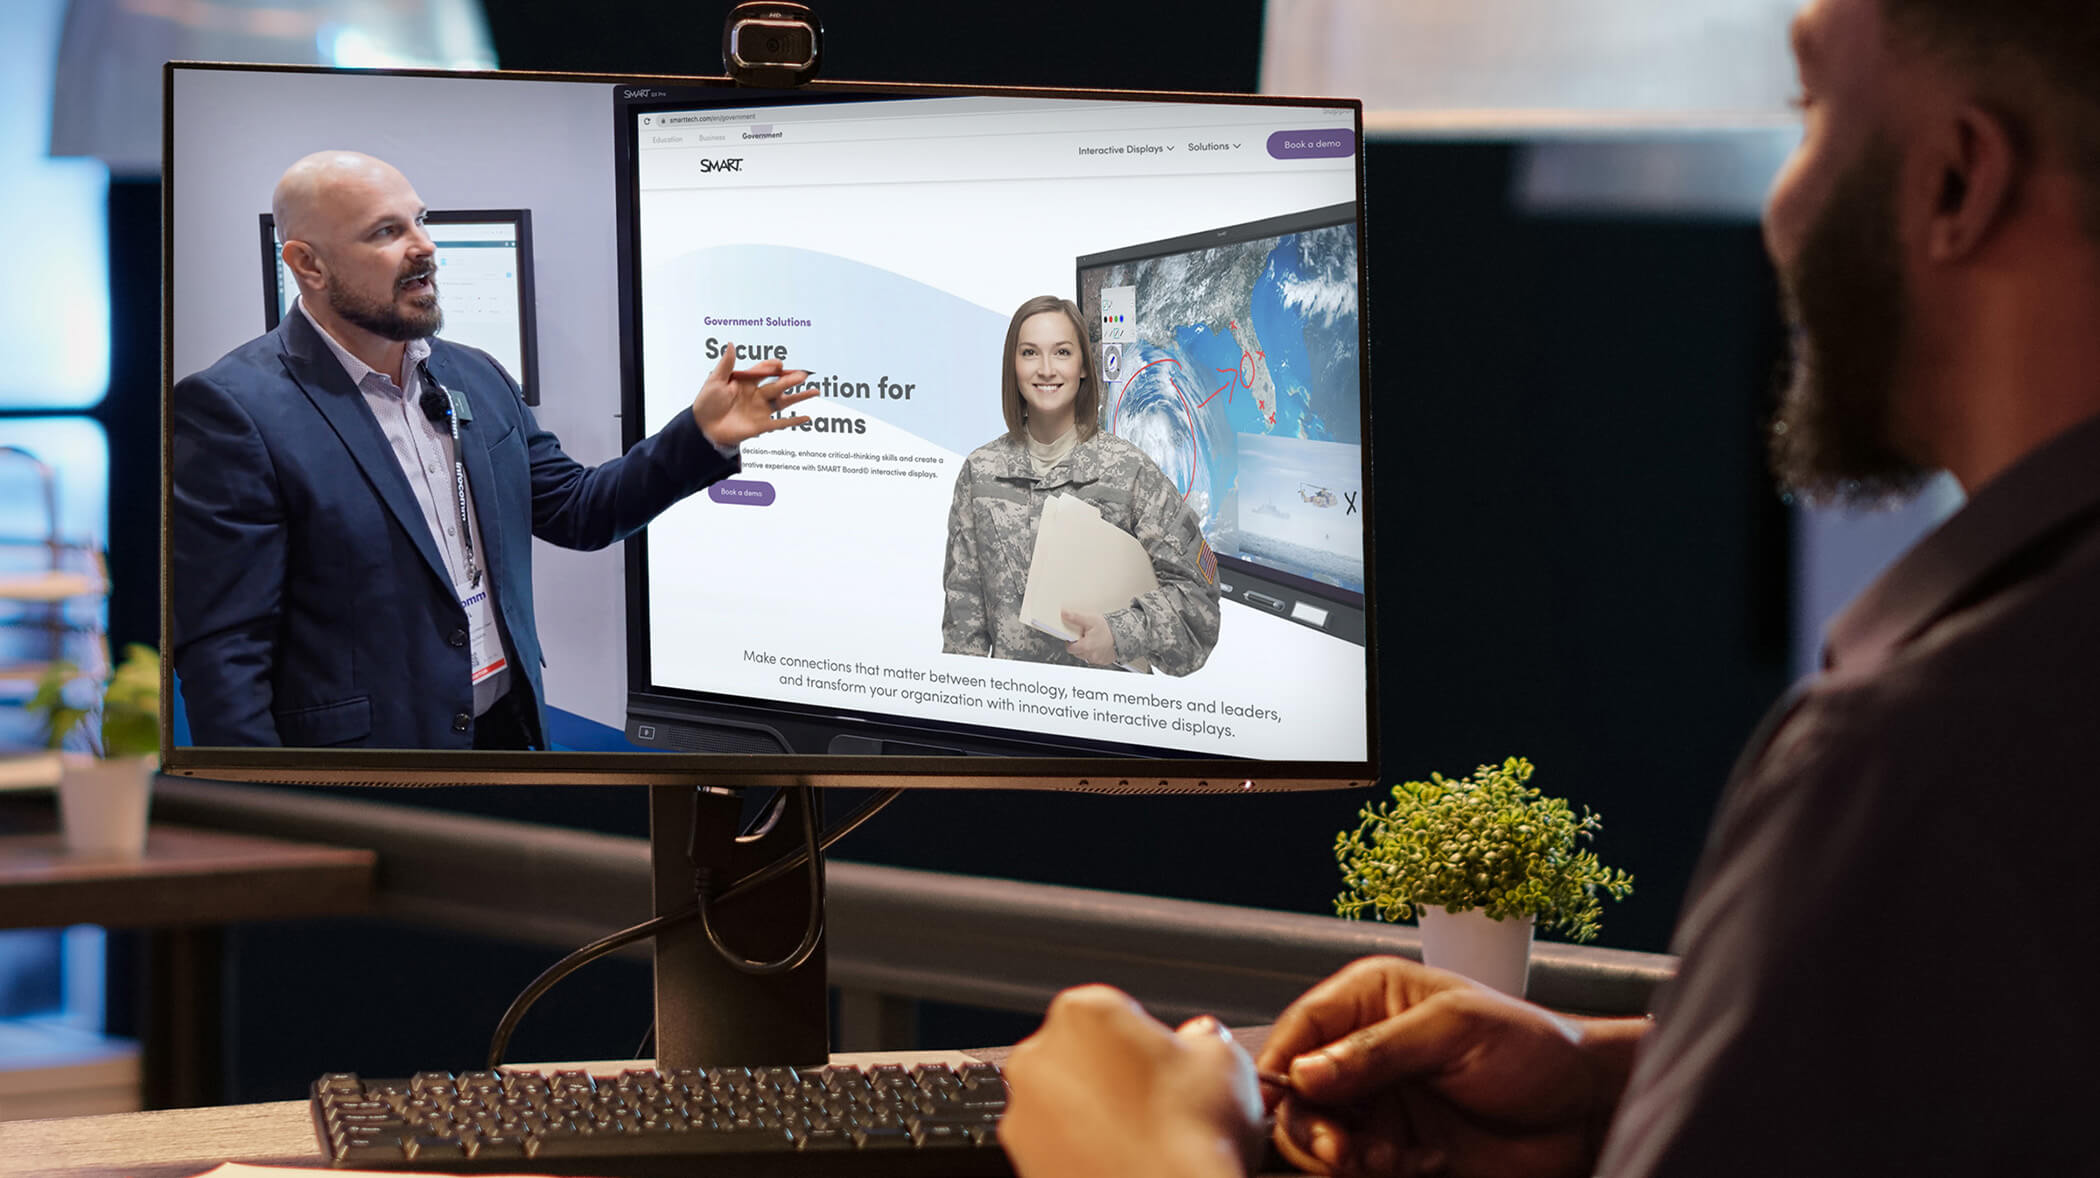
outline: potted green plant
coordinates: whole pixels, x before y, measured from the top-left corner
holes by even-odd
[[[1533,929],[1540,922],[1581,942],[1596,937],[1601,913],[1600,891],[1620,900],[1632,891],[1632,876],[1603,866],[1594,852],[1583,848],[1602,823],[1586,806],[1579,818],[1567,802],[1527,786],[1535,768],[1527,759],[1510,758],[1499,766],[1481,765],[1469,778],[1454,780],[1433,772],[1429,780],[1394,785],[1389,803],[1365,805],[1358,828],[1338,834],[1335,849],[1346,889],[1336,900],[1337,914],[1354,919],[1367,912],[1384,921],[1419,920],[1425,963],[1466,974],[1508,993],[1523,994]]]
[[[76,751],[65,757],[60,786],[61,823],[68,848],[76,853],[138,855],[144,848],[151,783],[158,769],[160,674],[159,656],[151,647],[131,643],[106,679],[99,679],[63,659],[48,667],[28,707],[40,717],[48,748]]]

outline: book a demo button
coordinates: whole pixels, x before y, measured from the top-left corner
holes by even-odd
[[[1356,138],[1353,129],[1282,131],[1273,133],[1267,140],[1267,148],[1270,155],[1277,159],[1308,159],[1349,157],[1356,153]]]
[[[756,506],[767,506],[775,502],[776,494],[774,486],[768,482],[755,480],[726,479],[711,485],[707,490],[709,497],[716,503]]]

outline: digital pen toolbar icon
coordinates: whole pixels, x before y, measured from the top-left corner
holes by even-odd
[[[1103,346],[1101,363],[1104,380],[1113,381],[1118,377],[1120,370],[1120,355],[1121,349],[1119,345],[1110,344]]]
[[[1133,285],[1116,287],[1103,287],[1100,293],[1101,342],[1105,344],[1128,344],[1137,342],[1135,330],[1137,288]]]

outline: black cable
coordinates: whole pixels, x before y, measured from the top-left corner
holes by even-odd
[[[809,856],[806,846],[782,857],[742,878],[712,901],[718,905],[728,902],[801,866]],[[904,790],[893,788],[880,791],[835,826],[825,832],[818,844],[819,852],[828,850],[845,836],[865,823],[881,810],[902,796]]]
[[[800,867],[808,859],[809,852],[806,846],[781,857],[744,877],[714,898],[714,904],[720,905],[740,897],[751,890]],[[906,791],[896,788],[881,790],[851,813],[836,826],[826,830],[818,844],[819,851],[826,851],[900,797]]]
[[[789,796],[788,789],[776,789],[763,812],[755,816],[751,823],[737,836],[739,841],[764,837],[774,829],[783,813]]]
[[[525,1014],[539,998],[577,969],[628,945],[659,934],[700,917],[698,904],[610,934],[570,953],[536,977],[507,1008],[492,1038],[487,1067],[492,1071],[500,1067],[508,1043]],[[807,845],[744,877],[712,899],[712,905],[720,906],[802,865],[811,856]],[[821,854],[903,794],[902,789],[887,789],[876,794],[821,837],[816,846]]]
[[[731,968],[755,976],[776,976],[800,967],[814,955],[824,930],[824,877],[822,849],[815,819],[816,801],[813,787],[796,787],[800,797],[805,853],[809,872],[810,904],[804,935],[797,947],[785,957],[770,962],[751,959],[727,945],[712,924],[712,910],[722,897],[711,896],[706,872],[697,870],[695,892],[701,926],[711,945]]]
[[[487,1065],[489,1070],[499,1069],[510,1038],[526,1013],[537,999],[578,968],[626,946],[697,918],[697,907],[653,918],[642,924],[610,934],[571,953],[544,971],[525,988],[506,1011],[493,1036]]]

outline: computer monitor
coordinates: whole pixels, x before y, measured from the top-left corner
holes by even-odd
[[[636,428],[673,414],[727,343],[817,371],[812,423],[745,445],[745,472],[702,510],[669,512],[629,546],[629,739],[642,746],[862,756],[1115,757],[1196,761],[1194,788],[1214,787],[1218,760],[1311,763],[1368,749],[1370,676],[1363,617],[1365,518],[1354,112],[1346,107],[1208,100],[943,94],[755,100],[671,90],[625,104],[634,151],[622,174],[641,413]],[[965,499],[1020,486],[960,487],[970,454],[1008,434],[999,392],[1009,315],[1034,294],[1088,300],[1110,248],[1165,236],[1181,250],[1124,265],[1114,297],[1141,292],[1133,314],[1088,344],[1099,432],[1132,441],[1204,540],[1186,575],[1219,594],[1215,627],[1137,677],[1081,667],[1032,635],[957,638],[957,614],[1003,613],[997,603],[957,605]],[[1008,537],[968,558],[1041,577],[1049,527]],[[1254,386],[1247,396],[1206,396],[1218,357],[1197,343],[1206,331],[1245,342],[1229,368]],[[1299,530],[1239,513],[1245,479],[1262,495],[1288,480]],[[1159,788],[1172,773],[1132,778],[1117,764],[1108,785]],[[739,552],[743,577],[716,573],[721,552]]]
[[[537,338],[531,215],[528,209],[427,211],[426,228],[436,246],[445,315],[441,337],[486,351],[517,382],[527,405],[538,406]],[[259,214],[266,331],[274,331],[299,294],[298,286],[286,268],[272,213]]]
[[[174,65],[166,81],[164,650],[192,732],[223,731],[221,680],[244,675],[255,740],[180,742],[166,724],[162,764],[173,775],[296,783],[650,784],[659,908],[691,902],[687,847],[698,790],[823,785],[1229,793],[1368,785],[1377,769],[1368,385],[1362,341],[1360,106],[1348,100],[825,83],[786,93],[735,88],[725,80]],[[339,651],[324,636],[288,643],[293,608],[346,605],[345,639],[466,644],[465,625],[411,633],[401,586],[441,575],[415,563],[421,521],[368,411],[326,393],[322,366],[302,368],[266,412],[304,414],[292,445],[228,403],[230,383],[296,368],[253,335],[254,212],[292,161],[322,149],[357,149],[388,161],[437,209],[530,209],[535,227],[541,404],[457,419],[460,454],[541,445],[535,427],[588,467],[677,427],[723,352],[811,371],[810,422],[744,442],[738,471],[671,506],[621,546],[577,552],[513,532],[547,533],[540,494],[474,481],[487,556],[531,563],[517,587],[537,634],[502,636],[518,671],[543,663],[543,748],[499,752],[371,740],[370,709],[424,685],[374,682],[339,700],[299,696]],[[797,1062],[822,1029],[822,956],[787,983],[734,977],[689,930],[659,941],[659,1058]],[[1031,454],[1007,409],[1059,394],[1059,379],[1015,376],[1038,297],[1076,304],[1080,382],[1096,386],[1071,451]],[[1123,615],[1107,666],[1065,656],[1066,592],[1095,592],[1113,565],[1115,600],[1083,612]],[[800,931],[805,893],[793,875],[774,884],[779,908],[733,914],[754,939]],[[493,387],[453,380],[455,419]],[[335,735],[348,747],[280,746],[285,732]],[[431,364],[478,366],[477,355],[441,342]]]

